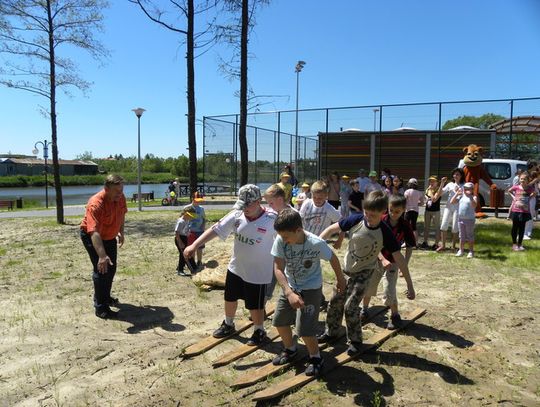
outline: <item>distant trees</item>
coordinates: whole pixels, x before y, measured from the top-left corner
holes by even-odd
[[[103,17],[102,12],[108,5],[107,0],[1,0],[0,5],[0,52],[6,59],[0,69],[0,83],[10,88],[22,90],[44,97],[48,100],[49,106],[42,109],[42,113],[50,119],[54,181],[56,194],[57,223],[64,224],[63,201],[60,179],[60,169],[58,159],[57,90],[62,89],[68,96],[70,89],[74,88],[84,92],[89,89],[90,83],[79,77],[77,65],[73,59],[63,57],[60,51],[65,48],[73,47],[86,51],[97,60],[108,56],[108,52],[95,37],[95,33],[102,30]]]
[[[491,113],[487,113],[480,116],[471,116],[465,115],[446,121],[442,127],[442,130],[448,130],[455,127],[462,126],[468,126],[475,127],[481,129],[488,129],[490,125],[494,124],[498,121],[505,119],[505,117],[503,116]]]

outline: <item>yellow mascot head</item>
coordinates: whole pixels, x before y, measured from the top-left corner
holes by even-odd
[[[466,166],[470,167],[474,167],[478,166],[482,164],[482,154],[483,148],[473,144],[472,144],[462,149],[465,154],[463,159]]]

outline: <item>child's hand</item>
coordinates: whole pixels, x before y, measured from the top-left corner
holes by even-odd
[[[415,290],[411,283],[410,285],[408,285],[406,292],[405,290],[406,297],[410,300],[414,300],[416,295],[415,294]]]
[[[448,178],[446,177],[442,177],[441,180],[441,185],[443,185],[447,182]]]
[[[333,248],[337,250],[339,250],[341,248],[342,242],[339,238],[338,240],[336,240],[333,244]]]
[[[341,278],[337,280],[336,285],[336,289],[338,294],[344,294],[346,290],[346,282],[345,278]]]
[[[299,309],[304,307],[304,303],[302,297],[293,291],[291,290],[289,294],[288,293],[287,298],[290,304],[293,309]]]
[[[385,258],[381,261],[381,262],[384,269],[386,270],[390,270],[392,267],[392,263]]]

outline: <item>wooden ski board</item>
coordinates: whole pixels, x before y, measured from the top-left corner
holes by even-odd
[[[401,328],[394,330],[390,330],[386,329],[376,334],[364,342],[363,346],[360,352],[353,356],[348,355],[346,351],[339,354],[336,358],[336,363],[332,365],[332,369],[322,370],[325,375],[334,368],[347,363],[356,358],[363,353],[379,346],[388,339],[407,327],[426,313],[426,309],[418,308],[406,316],[403,320],[403,324]],[[318,378],[317,376],[307,376],[302,373],[276,384],[254,394],[253,400],[258,401],[272,399],[287,393],[296,388],[304,385]]]
[[[289,367],[300,362],[308,356],[306,353],[299,353],[299,355],[290,363],[282,365],[273,365],[271,361],[265,365],[236,379],[230,386],[234,388],[241,388],[250,386],[270,376],[278,374]],[[377,307],[368,314],[368,318],[363,323],[363,325],[367,324],[377,316],[387,311],[388,307],[380,306],[382,307]],[[332,344],[327,343],[319,344],[319,349],[323,350]],[[346,331],[342,329],[338,339],[345,336]]]
[[[185,348],[182,354],[182,357],[187,358],[195,356],[205,352],[209,350],[228,339],[250,328],[253,324],[253,322],[248,320],[242,320],[235,324],[236,329],[234,333],[226,337],[220,338],[216,338],[210,335],[200,341]],[[275,305],[270,305],[267,311],[266,315],[267,317],[273,314],[275,310]]]
[[[261,346],[251,346],[247,344],[243,344],[229,352],[221,356],[220,358],[213,361],[212,364],[214,368],[224,366],[236,360],[246,356],[252,353],[261,348]],[[269,342],[265,342],[262,346],[263,346],[279,338],[279,334],[273,326],[267,334],[267,335],[270,340]]]

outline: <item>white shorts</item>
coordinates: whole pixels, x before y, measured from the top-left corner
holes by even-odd
[[[457,233],[459,232],[457,207],[448,207],[448,206],[444,208],[440,229],[442,231],[447,231],[451,220],[452,220],[452,233]]]

